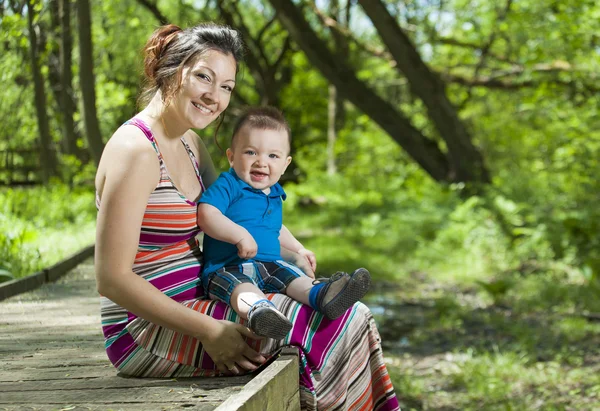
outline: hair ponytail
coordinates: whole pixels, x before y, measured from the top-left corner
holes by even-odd
[[[165,51],[171,42],[182,29],[177,26],[172,24],[159,27],[151,36],[144,47],[144,71],[147,79],[151,81],[156,81],[156,71],[161,59],[165,55]]]

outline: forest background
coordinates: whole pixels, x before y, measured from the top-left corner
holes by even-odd
[[[282,109],[293,127],[293,165],[285,176],[287,226],[319,257],[319,274],[368,266],[377,281],[367,301],[377,318],[395,388],[405,409],[517,409],[600,409],[600,211],[598,204],[600,161],[599,74],[600,68],[600,4],[594,1],[514,0],[369,0],[242,0],[238,1],[186,0],[0,0],[0,119],[0,281],[25,276],[95,241],[94,172],[104,144],[119,125],[135,114],[142,69],[141,49],[152,30],[168,21],[185,27],[204,21],[220,21],[241,30],[249,48],[234,97],[216,140],[226,147],[235,114],[245,105],[272,104]],[[228,166],[209,128],[200,133],[221,170]]]

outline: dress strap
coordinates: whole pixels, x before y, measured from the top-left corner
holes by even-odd
[[[201,186],[202,191],[204,193],[205,189],[199,169],[199,165],[196,156],[187,143],[184,138],[180,138],[189,156],[195,171],[196,175]]]
[[[162,160],[162,156],[158,147],[157,143],[149,126],[146,122],[141,119],[137,117],[135,117],[123,123],[126,125],[131,125],[135,126],[140,129],[151,143],[158,156],[162,166],[163,161]]]
[[[133,117],[133,118],[124,123],[124,125],[132,125],[138,127],[143,132],[154,148],[158,156],[161,169],[167,176],[170,179],[168,172],[157,142],[150,127],[145,121],[138,117]],[[181,141],[190,158],[197,178],[201,186],[202,192],[206,189],[203,183],[199,169],[199,165],[195,155],[183,137],[182,136]]]

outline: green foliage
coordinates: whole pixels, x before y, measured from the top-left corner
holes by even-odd
[[[73,190],[66,186],[57,184],[50,187],[15,189],[3,189],[0,193],[0,281],[16,278],[33,273],[56,262],[93,241],[95,216],[94,195],[91,190],[82,188]]]
[[[0,207],[4,212],[29,223],[36,228],[58,227],[62,225],[79,224],[95,219],[96,213],[94,202],[94,193],[87,187],[73,189],[61,184],[57,184],[49,187],[38,187],[31,189],[10,188],[2,190],[0,198]]]
[[[13,279],[25,274],[30,274],[37,270],[39,266],[37,262],[40,258],[39,253],[35,250],[26,248],[25,243],[33,241],[38,237],[36,231],[30,228],[27,223],[9,214],[4,207],[2,214],[0,212],[0,281],[5,281]]]

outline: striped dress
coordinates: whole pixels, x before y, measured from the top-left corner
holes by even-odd
[[[297,346],[300,352],[300,395],[302,410],[398,410],[399,406],[383,358],[379,335],[371,313],[367,307],[358,303],[337,320],[328,320],[308,307],[281,294],[269,294],[268,298],[292,321],[294,327],[285,340],[248,340],[248,344],[267,357],[275,354],[285,345]],[[244,323],[231,308],[222,302],[201,300],[203,293],[199,279],[202,255],[196,237],[200,230],[196,223],[196,204],[186,199],[176,188],[170,178],[156,142],[148,125],[137,117],[126,122],[141,129],[155,149],[160,163],[160,181],[150,196],[141,227],[140,241],[132,270],[171,298],[192,309],[216,319]],[[191,377],[220,375],[214,363],[203,350],[199,340],[155,325],[134,315],[101,295],[101,317],[106,349],[109,359],[122,374],[140,377]],[[194,154],[182,138],[203,190],[203,186]],[[97,207],[101,201],[97,195]]]

